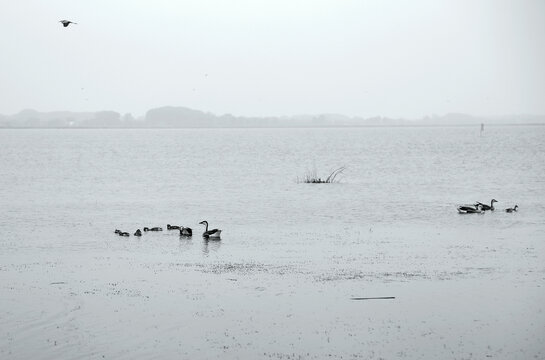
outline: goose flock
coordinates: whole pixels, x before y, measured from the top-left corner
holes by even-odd
[[[495,199],[492,199],[489,205],[477,201],[473,204],[459,205],[457,207],[458,212],[461,214],[484,213],[486,211],[495,211],[494,203],[499,202]],[[518,211],[518,205],[513,206],[515,207],[505,209],[505,212],[510,213]]]
[[[222,230],[216,229],[209,230],[208,226],[208,222],[205,220],[198,223],[204,225],[205,225],[205,230],[202,235],[205,239],[211,238],[216,239],[220,239],[220,237]],[[188,227],[167,224],[166,229],[169,230],[178,230],[180,235],[186,237],[192,237],[192,229]],[[134,236],[138,237],[142,236],[144,232],[154,232],[163,231],[163,227],[143,227],[143,232],[141,229],[137,229],[134,234]],[[129,232],[124,232],[117,229],[113,232],[120,236],[127,237],[131,236]]]

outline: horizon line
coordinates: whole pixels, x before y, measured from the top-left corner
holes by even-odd
[[[230,115],[236,118],[290,118],[307,116],[338,115],[353,119],[362,119],[383,118],[395,120],[412,121],[420,121],[426,118],[444,117],[450,115],[458,115],[467,116],[475,118],[490,119],[512,117],[545,117],[545,114],[519,112],[521,113],[509,113],[489,115],[477,115],[470,113],[456,111],[446,112],[441,114],[437,113],[424,114],[419,117],[411,117],[380,115],[372,115],[368,116],[360,115],[349,115],[339,112],[305,113],[300,113],[288,115],[236,115],[227,112],[220,114],[210,111],[202,110],[181,105],[165,105],[148,109],[144,114],[136,116],[131,112],[122,112],[115,110],[101,109],[103,110],[47,110],[45,111],[32,108],[24,108],[15,113],[9,114],[0,112],[0,116],[8,117],[15,116],[25,111],[33,111],[39,113],[54,113],[58,112],[83,113],[115,112],[122,116],[129,114],[135,119],[145,119],[148,112],[152,110],[166,108],[181,108],[201,112],[205,114],[210,114],[219,117]]]

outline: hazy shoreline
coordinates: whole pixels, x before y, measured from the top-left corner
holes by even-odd
[[[342,125],[320,126],[248,126],[244,127],[230,126],[212,126],[190,127],[152,127],[148,126],[144,127],[28,127],[20,126],[0,127],[0,130],[32,130],[36,129],[49,130],[166,130],[170,129],[174,130],[195,129],[307,129],[328,129],[371,128],[424,128],[428,127],[432,128],[441,127],[472,127],[479,126],[479,124],[409,124],[405,125]],[[486,123],[486,127],[504,127],[545,126],[545,123]]]
[[[451,113],[443,115],[424,116],[418,119],[391,118],[379,116],[365,118],[357,116],[352,117],[333,113],[311,115],[307,114],[288,116],[269,116],[259,117],[237,116],[230,114],[216,115],[212,113],[183,107],[167,106],[148,110],[144,116],[136,117],[129,113],[124,114],[114,111],[80,112],[63,111],[41,112],[30,109],[23,110],[16,114],[10,115],[0,115],[0,128],[68,128],[89,129],[93,128],[104,129],[108,128],[117,129],[144,129],[163,128],[167,129],[182,128],[319,128],[408,127],[467,126],[522,125],[545,125],[545,115],[515,115],[493,116],[476,116],[460,113]]]

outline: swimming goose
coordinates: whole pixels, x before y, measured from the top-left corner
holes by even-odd
[[[494,202],[498,202],[497,200],[493,199],[491,201],[491,205],[489,206],[480,202],[476,202],[475,207],[476,205],[480,205],[482,206],[482,210],[487,211],[485,210],[489,210],[494,211],[495,210],[494,206]]]
[[[167,230],[172,230],[181,229],[180,226],[173,226],[169,224],[167,224]]]
[[[180,236],[192,236],[193,234],[193,230],[191,230],[191,228],[180,226]]]
[[[519,205],[515,205],[514,208],[508,208],[504,210],[509,213],[516,212],[517,212],[518,206]]]
[[[457,206],[457,209],[460,214],[478,213],[482,213],[483,212],[482,207],[483,206],[479,204],[475,206],[473,205],[465,205]]]
[[[206,226],[205,232],[203,233],[203,237],[208,238],[219,238],[222,230],[216,229],[208,230],[208,222],[206,221],[202,221],[198,224],[202,224]]]
[[[134,236],[142,236],[142,233],[140,229],[137,229],[135,233],[134,232]]]

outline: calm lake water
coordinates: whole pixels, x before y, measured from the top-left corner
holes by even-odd
[[[481,138],[478,127],[314,129],[71,130],[0,130],[0,358],[5,359],[68,359],[83,358],[148,359],[152,358],[223,359],[381,359],[518,359],[545,358],[545,126],[488,127]],[[347,166],[339,184],[303,184],[296,181],[315,169],[322,178],[339,166]],[[497,198],[495,213],[459,215],[454,205]],[[223,230],[221,241],[203,241],[201,219]],[[166,223],[193,227],[194,235],[190,240],[166,229]],[[162,226],[166,231],[134,237],[131,233],[145,226]],[[350,298],[392,296],[390,300],[354,300]],[[129,239],[115,235],[114,228],[131,232]],[[508,214],[502,209],[519,204],[519,212]]]

